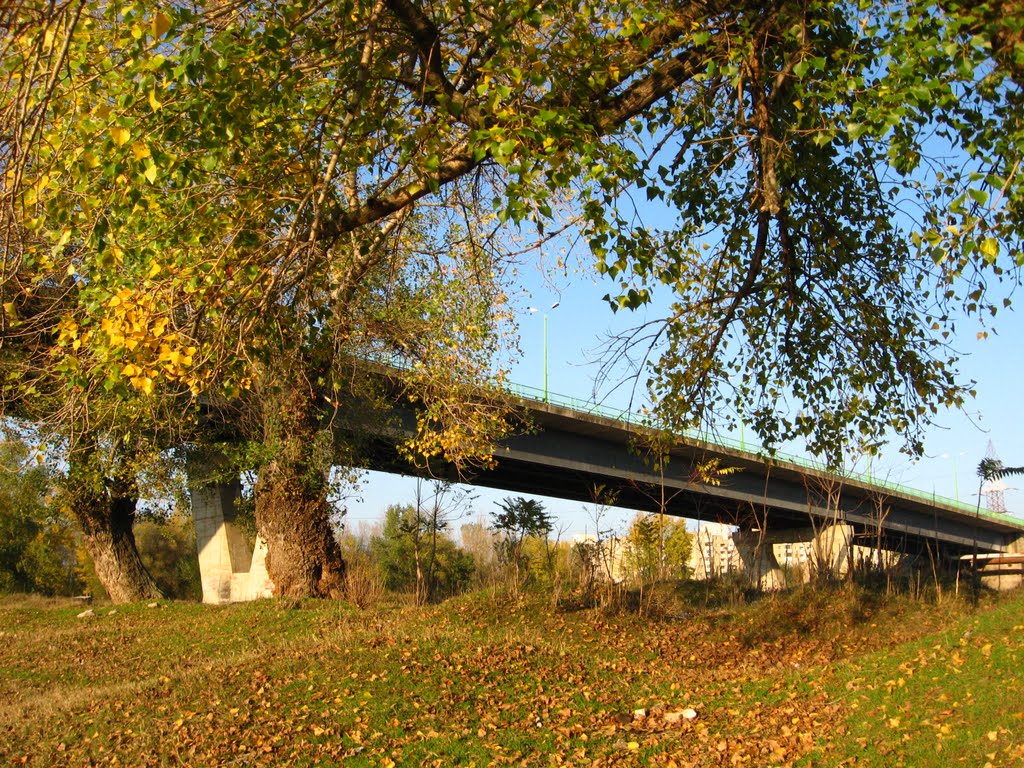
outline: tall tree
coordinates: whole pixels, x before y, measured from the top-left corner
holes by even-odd
[[[740,414],[769,442],[798,437],[835,460],[850,441],[874,443],[892,428],[920,451],[920,428],[942,404],[960,404],[971,386],[959,380],[950,340],[956,309],[983,314],[999,307],[988,287],[1019,265],[1021,220],[1020,38],[1014,2],[973,4],[774,2],[562,2],[386,0],[191,5],[25,0],[3,10],[0,124],[3,234],[2,333],[5,372],[30,366],[73,402],[148,398],[173,402],[253,396],[256,443],[295,431],[292,458],[260,465],[269,499],[299,498],[313,546],[275,557],[279,579],[301,592],[330,591],[337,555],[323,537],[320,468],[310,452],[331,417],[322,405],[349,396],[337,369],[353,355],[395,355],[409,366],[408,393],[422,401],[421,433],[411,452],[472,459],[485,455],[505,426],[490,385],[503,316],[498,222],[547,221],[563,196],[576,198],[597,268],[615,282],[608,299],[616,309],[642,306],[663,289],[674,298],[668,318],[648,328],[650,390],[665,424],[674,428]],[[639,226],[632,205],[638,189],[676,219],[663,227]],[[4,404],[30,400],[41,376],[4,376]],[[66,434],[84,435],[83,409],[65,409],[56,395],[49,413]],[[264,503],[261,527],[284,531],[285,503]],[[112,416],[95,441],[112,444],[125,425]],[[32,309],[47,291],[61,298],[48,313]]]
[[[732,22],[695,31],[694,39],[728,38],[734,45],[679,92],[653,106],[644,117],[655,134],[620,153],[621,162],[608,164],[610,181],[587,202],[590,238],[600,270],[620,283],[607,297],[614,309],[637,308],[665,295],[670,306],[668,315],[612,342],[613,359],[638,346],[650,367],[648,385],[662,423],[674,429],[743,418],[769,444],[796,438],[838,465],[848,446],[875,446],[894,431],[912,452],[921,452],[921,431],[940,406],[960,406],[973,385],[958,377],[954,330],[963,316],[988,320],[1010,300],[991,285],[1018,280],[1023,189],[1019,171],[1022,131],[1019,28],[994,4],[872,3],[855,7],[830,3],[776,3],[744,16],[722,11],[719,20]],[[667,212],[660,227],[637,225],[622,188],[639,189]]]

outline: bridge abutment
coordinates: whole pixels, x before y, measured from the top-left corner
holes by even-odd
[[[977,572],[980,577],[982,585],[987,588],[999,591],[1014,589],[1024,585],[1024,537],[1019,537],[1010,541],[1001,555],[981,560],[981,566]]]
[[[242,531],[235,522],[237,501],[240,496],[241,486],[239,482],[211,482],[193,478],[190,473],[190,493],[204,603],[217,604],[248,601],[273,596],[273,586],[266,569],[266,543],[257,535],[254,548],[250,546]]]

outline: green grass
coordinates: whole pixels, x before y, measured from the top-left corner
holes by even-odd
[[[362,612],[342,603],[307,601],[298,608],[274,601],[225,608],[163,602],[159,608],[98,606],[94,619],[75,618],[82,607],[35,599],[0,599],[0,765],[392,765],[809,765],[1024,766],[1024,700],[1018,694],[1024,637],[1024,593],[988,599],[978,608],[948,598],[938,603],[884,597],[852,587],[799,591],[731,606],[691,587],[659,596],[661,620],[592,610],[552,611],[544,595],[514,600],[488,593],[466,596],[435,607],[388,606]],[[662,714],[689,707],[699,712],[694,720],[668,722]],[[652,714],[634,720],[633,711],[644,708]]]

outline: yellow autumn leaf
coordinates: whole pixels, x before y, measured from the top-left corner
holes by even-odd
[[[121,371],[121,375],[125,377],[132,378],[136,377],[141,371],[136,365],[129,363],[123,367]]]
[[[150,156],[151,154],[148,145],[143,142],[137,142],[132,145],[133,156],[135,160],[141,160]]]
[[[979,248],[986,260],[991,263],[993,261],[998,257],[1000,250],[999,242],[994,238],[986,238],[979,246]]]
[[[149,271],[147,277],[152,278],[160,274],[161,270],[160,264],[154,259],[151,262]]]
[[[154,38],[159,39],[163,37],[170,29],[172,25],[172,20],[168,15],[162,12],[157,12],[152,21],[151,29]]]
[[[131,384],[138,390],[147,395],[153,394],[154,386],[152,379],[147,376],[139,376],[131,378]]]
[[[151,89],[148,93],[148,101],[151,108],[155,113],[161,108],[162,104],[157,98],[155,89]]]
[[[112,138],[116,146],[122,146],[128,142],[131,136],[130,131],[126,128],[119,126],[113,126],[110,131]]]

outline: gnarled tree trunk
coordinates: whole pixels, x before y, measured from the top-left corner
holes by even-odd
[[[330,521],[330,508],[324,492],[309,488],[301,474],[283,462],[273,461],[261,471],[256,490],[256,517],[257,527],[267,544],[267,571],[278,596],[339,598],[343,596],[345,584],[345,564]]]
[[[105,480],[73,463],[63,493],[66,504],[81,528],[85,546],[92,559],[97,576],[113,603],[123,603],[155,599],[163,596],[141,561],[136,546],[133,531],[137,500],[131,489],[131,484],[117,479]]]
[[[340,598],[345,592],[345,563],[330,521],[330,507],[327,498],[332,457],[328,448],[321,450],[316,446],[331,443],[329,436],[320,433],[319,417],[308,382],[296,380],[283,370],[275,383],[275,389],[260,398],[264,447],[271,451],[270,459],[260,468],[255,492],[257,528],[267,545],[267,571],[278,596]]]

